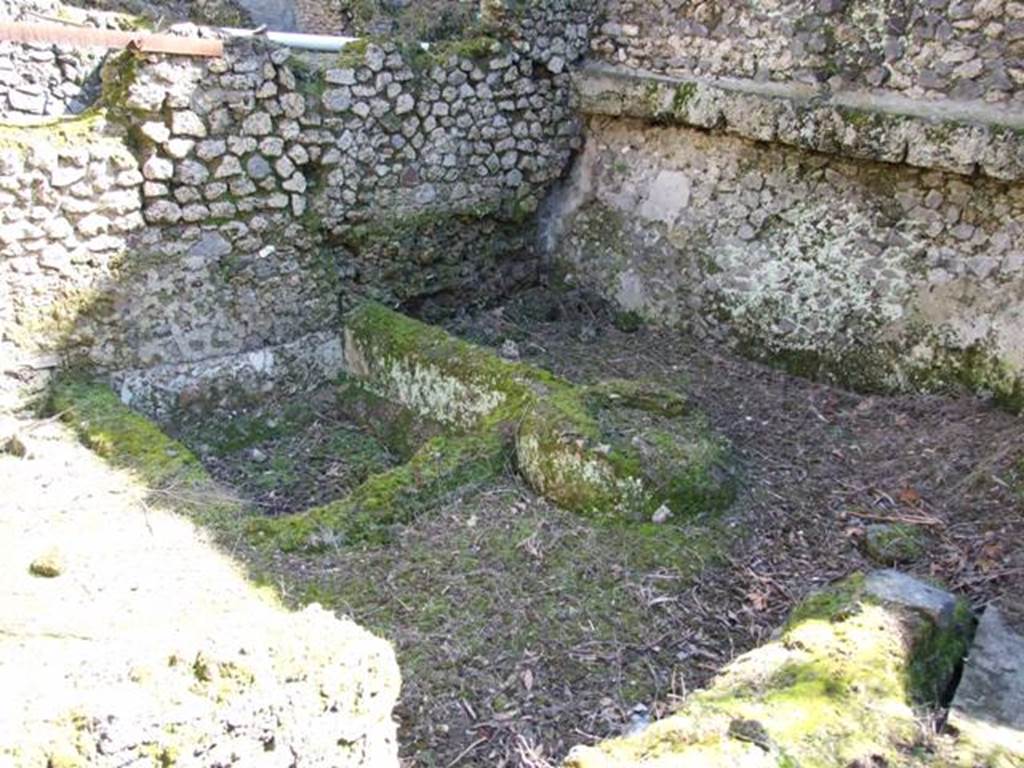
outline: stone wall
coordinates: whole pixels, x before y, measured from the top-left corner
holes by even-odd
[[[587,145],[571,179],[545,209],[544,242],[571,277],[651,321],[669,324],[811,376],[826,376],[853,386],[888,391],[946,388],[958,383],[1024,406],[1024,275],[1024,235],[1018,226],[1024,192],[1024,73],[1018,57],[1024,48],[1024,5],[1013,1],[936,2],[836,0],[741,3],[608,1],[592,41],[591,60],[574,73],[581,109],[587,117]]]
[[[0,40],[0,122],[11,122],[23,117],[53,116],[82,113],[99,95],[99,68],[106,54],[102,49],[84,49],[52,44],[34,44],[22,45]],[[126,28],[130,21],[125,17],[110,13],[90,11],[64,6],[56,0],[0,0],[0,20],[39,23],[60,20],[95,27],[117,29]]]
[[[1018,184],[821,154],[682,127],[654,126],[634,120],[593,118],[588,125],[588,146],[576,172],[575,207],[558,252],[571,281],[596,289],[647,320],[674,325],[706,340],[731,344],[745,352],[810,375],[828,375],[848,384],[870,389],[932,388],[960,382],[1013,399],[1020,396],[1019,373],[1024,367],[1024,189]]]
[[[1024,3],[1013,0],[772,0],[768,2],[736,2],[730,0],[606,0],[606,20],[592,42],[595,56],[607,62],[661,72],[823,84],[835,91],[850,88],[877,89],[923,99],[975,99],[1018,106],[1024,103],[1024,68],[1020,59],[1024,44]]]
[[[578,141],[579,125],[570,108],[569,78],[494,40],[480,39],[422,48],[359,42],[339,55],[307,55],[250,41],[232,43],[224,60],[118,57],[106,68],[103,108],[50,127],[7,128],[0,139],[4,159],[1,280],[4,370],[33,370],[69,362],[110,373],[126,399],[150,412],[210,395],[211,380],[216,401],[278,383],[329,376],[338,371],[337,317],[353,294],[407,304],[447,295],[485,300],[537,276],[528,221],[548,186],[561,175]]]

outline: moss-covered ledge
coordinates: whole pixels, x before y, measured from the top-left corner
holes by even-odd
[[[245,512],[242,503],[233,497],[210,476],[197,457],[182,443],[168,436],[152,421],[134,412],[120,401],[116,393],[103,382],[69,377],[53,381],[42,407],[42,411],[59,418],[73,430],[83,444],[115,466],[130,471],[169,507],[213,528],[219,533],[237,530]]]
[[[373,396],[403,407],[420,419],[440,424],[444,432],[427,440],[404,465],[370,478],[346,498],[292,517],[254,523],[255,536],[286,549],[310,549],[361,542],[377,543],[386,539],[392,526],[407,522],[446,493],[492,478],[513,464],[537,492],[565,508],[600,519],[638,522],[717,511],[729,503],[735,490],[727,443],[710,432],[704,420],[680,395],[642,384],[615,381],[580,388],[543,370],[503,360],[496,355],[371,301],[351,311],[345,321],[345,367],[349,376]]]
[[[998,179],[1017,180],[1024,178],[1024,116],[979,102],[949,106],[924,103],[913,99],[863,92],[848,92],[824,95],[818,89],[802,84],[762,83],[740,79],[674,78],[654,73],[592,63],[573,74],[584,114],[633,118],[731,133],[757,141],[772,141],[817,152],[937,170],[970,176],[978,173]]]
[[[916,749],[921,727],[918,708],[936,705],[968,648],[974,621],[967,605],[949,594],[891,570],[863,575],[855,575],[806,601],[795,609],[779,639],[737,658],[706,689],[692,694],[676,714],[635,735],[572,751],[564,764],[565,768],[662,768],[677,766],[768,768],[833,768],[864,765],[915,766],[935,765],[934,756]]]

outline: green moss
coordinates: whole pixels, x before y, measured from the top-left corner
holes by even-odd
[[[116,465],[133,470],[148,484],[159,487],[181,480],[205,479],[205,473],[196,457],[183,445],[166,436],[156,425],[124,406],[111,389],[103,384],[85,381],[63,381],[54,385],[50,394],[48,409],[51,413],[58,414],[75,429],[84,444]]]
[[[613,323],[618,330],[627,333],[634,333],[641,329],[644,325],[644,319],[637,313],[633,311],[617,311],[613,318]]]
[[[240,503],[225,494],[209,476],[193,453],[184,445],[166,435],[157,425],[123,405],[112,390],[103,383],[82,379],[62,379],[53,384],[44,404],[46,412],[57,415],[74,430],[84,444],[116,466],[130,470],[168,505],[222,531],[228,531],[234,527],[241,513]]]
[[[929,363],[914,366],[910,373],[910,380],[918,387],[929,389],[948,387],[951,383],[975,392],[990,392],[996,404],[1008,410],[1018,413],[1024,411],[1024,374],[1000,358],[989,343],[978,343],[961,350],[949,350],[939,355],[937,359]]]
[[[691,695],[677,714],[655,724],[639,735],[608,742],[567,762],[571,768],[626,766],[657,757],[680,764],[794,766],[817,768],[857,764],[865,758],[901,766],[927,766],[927,754],[918,762],[909,756],[906,747],[914,742],[920,728],[914,708],[922,699],[914,670],[924,663],[927,681],[944,684],[953,675],[949,660],[960,658],[967,637],[960,627],[940,629],[918,615],[910,615],[901,609],[862,599],[863,578],[857,576],[813,598],[793,612],[782,639],[752,651],[730,664],[708,689]]]
[[[480,35],[478,36],[456,39],[437,44],[431,48],[430,52],[437,61],[444,61],[451,56],[476,62],[484,61],[499,55],[503,52],[503,46],[501,42],[489,35]]]
[[[255,542],[289,551],[311,551],[356,544],[382,544],[390,540],[395,526],[408,523],[449,493],[484,483],[494,478],[507,464],[508,448],[494,433],[457,438],[433,438],[406,463],[389,471],[373,475],[344,499],[286,518],[253,520],[248,529]]]
[[[919,527],[906,524],[871,525],[867,529],[863,543],[863,547],[867,555],[880,564],[889,565],[911,562],[924,555],[925,539]]]
[[[339,52],[337,59],[337,65],[342,68],[356,68],[364,65],[366,52],[373,41],[364,37],[349,43]]]
[[[841,620],[846,617],[846,613],[857,606],[857,602],[863,594],[865,579],[863,573],[855,573],[849,577],[811,596],[798,605],[791,613],[786,625],[786,629],[794,627],[806,621],[815,620],[830,622]]]
[[[642,380],[609,379],[587,387],[583,391],[583,398],[594,408],[607,408],[621,406],[632,408],[667,417],[681,417],[689,410],[686,396]]]
[[[698,414],[682,417],[687,408],[683,397],[648,385],[613,381],[589,388],[578,388],[546,372],[520,364],[506,362],[491,353],[374,304],[366,304],[354,312],[347,320],[347,334],[354,345],[359,373],[379,395],[405,403],[447,422],[454,430],[516,432],[518,467],[539,492],[566,508],[603,518],[618,515],[639,521],[663,503],[675,504],[680,515],[718,507],[732,496],[717,474],[726,452],[725,445],[711,436]],[[609,415],[629,410],[641,412],[643,419],[668,419],[677,422],[674,431],[652,441],[651,449],[666,454],[662,461],[652,461],[635,446],[636,434],[609,420]]]
[[[914,647],[912,660],[907,671],[906,686],[914,702],[933,706],[947,704],[946,696],[951,678],[967,655],[974,632],[976,623],[967,601],[958,600],[949,629],[930,628]]]
[[[672,113],[677,118],[683,119],[687,116],[690,104],[697,94],[698,88],[696,82],[688,82],[680,85],[674,91],[672,103]]]

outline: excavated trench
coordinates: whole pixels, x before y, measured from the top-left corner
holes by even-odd
[[[960,554],[1020,531],[1020,517],[993,511],[1017,503],[1003,483],[979,482],[966,489],[951,481],[950,466],[987,466],[989,441],[1018,439],[1012,417],[969,400],[861,397],[665,340],[657,330],[615,327],[616,316],[588,297],[533,291],[494,310],[453,319],[449,329],[520,360],[509,361],[382,310],[373,310],[348,334],[345,379],[225,414],[180,415],[164,427],[199,457],[210,476],[242,501],[230,524],[210,523],[258,580],[275,584],[292,603],[320,602],[394,642],[403,674],[403,694],[397,710],[403,754],[414,765],[553,765],[573,747],[628,733],[668,715],[740,653],[769,641],[799,599],[850,574],[891,565],[958,585],[977,608],[998,599],[1012,622],[1020,621],[1013,577],[982,578]],[[932,727],[915,747],[894,731],[885,753],[916,764],[955,764],[955,737]],[[960,675],[961,649],[941,671],[927,708],[905,722],[941,721]],[[610,456],[612,470],[635,474],[654,494],[635,493],[617,482],[594,487],[569,481],[566,467],[590,478]],[[891,550],[870,547],[871,526],[880,520],[912,529],[915,547]],[[527,429],[556,456],[576,458],[570,464],[525,462]],[[859,703],[841,698],[825,702],[849,721],[871,727]],[[601,751],[574,753],[572,765],[604,765]],[[686,476],[685,493],[657,478]],[[1012,465],[992,467],[992,477],[1012,477]],[[763,691],[768,699],[792,694],[785,686]],[[756,745],[742,731],[733,741]]]

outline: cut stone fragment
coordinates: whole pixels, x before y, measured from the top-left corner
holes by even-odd
[[[881,600],[892,603],[925,615],[940,628],[948,628],[954,620],[957,603],[956,599],[949,593],[920,581],[899,571],[887,569],[873,572],[866,578],[865,589],[867,593]]]
[[[1000,758],[1008,764],[1024,765],[1024,637],[1010,629],[997,605],[990,605],[983,614],[965,664],[963,674],[949,713],[948,723],[959,735],[960,751],[972,754],[974,765],[1001,765]]]

